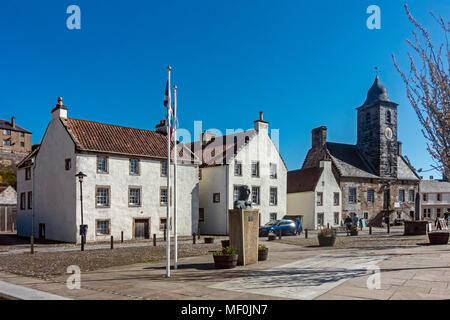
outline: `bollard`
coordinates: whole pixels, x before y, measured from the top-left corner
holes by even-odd
[[[34,254],[34,238],[33,234],[30,238],[31,253],[32,254]]]
[[[360,224],[360,225],[360,229],[362,232],[363,228],[362,224]]]
[[[198,235],[197,239],[200,240],[200,233],[198,233],[198,234],[197,237]]]
[[[81,238],[81,251],[84,251],[84,235],[82,235]]]
[[[123,235],[123,231],[121,231],[121,242],[122,244],[124,240]]]
[[[111,245],[111,251],[114,247],[114,242],[113,244],[114,239],[113,241],[113,236],[111,236],[111,242],[110,247]]]
[[[156,234],[153,234],[153,246],[156,246]]]
[[[282,239],[282,231],[280,228],[279,233],[279,239]]]
[[[369,235],[372,235],[372,226],[369,226]]]
[[[194,232],[193,237],[193,244],[196,244],[196,235]]]
[[[168,240],[166,238],[166,236],[167,230],[165,227],[164,232],[164,241]]]
[[[306,227],[305,232],[305,239],[309,238],[308,237],[308,230]]]
[[[390,231],[390,223],[388,223],[387,226],[387,232],[389,235]]]

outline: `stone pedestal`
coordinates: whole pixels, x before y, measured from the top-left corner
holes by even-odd
[[[229,229],[230,245],[237,248],[239,256],[238,259],[238,265],[245,265],[255,263],[258,261],[258,251],[259,229],[259,210],[247,209],[234,209],[229,211]]]

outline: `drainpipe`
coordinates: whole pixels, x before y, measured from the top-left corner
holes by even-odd
[[[226,202],[226,213],[225,217],[226,221],[225,220],[226,226],[226,234],[229,235],[229,221],[228,217],[229,203],[229,191],[230,187],[229,182],[229,172],[230,168],[228,164],[226,164],[226,198],[225,196]]]

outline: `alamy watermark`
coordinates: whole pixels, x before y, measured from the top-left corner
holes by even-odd
[[[366,24],[367,28],[371,30],[376,29],[381,29],[381,10],[379,6],[375,5],[371,5],[367,8],[366,12],[367,14],[371,14],[367,19]]]
[[[75,265],[71,265],[67,267],[66,273],[71,275],[67,278],[66,283],[66,285],[69,290],[73,290],[75,289],[79,290],[81,287],[81,271],[79,266]]]
[[[77,5],[71,5],[67,7],[66,13],[71,15],[67,18],[66,23],[66,25],[69,30],[77,29],[77,30],[81,29],[81,10],[79,6]]]

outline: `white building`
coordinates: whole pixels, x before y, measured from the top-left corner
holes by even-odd
[[[86,241],[99,241],[108,239],[112,235],[116,239],[120,239],[122,231],[125,240],[137,238],[149,238],[152,233],[159,237],[163,235],[166,222],[167,203],[173,206],[172,192],[168,196],[167,187],[167,140],[164,123],[159,124],[156,131],[137,129],[83,120],[68,118],[67,109],[59,98],[58,103],[51,113],[51,119],[38,150],[31,154],[18,165],[18,194],[24,195],[24,201],[18,207],[18,233],[22,236],[30,236],[32,216],[34,212],[34,233],[35,237],[68,242],[80,242],[79,227],[81,223],[80,184],[75,175],[80,171],[87,175],[82,182],[83,200],[83,222],[88,225]],[[178,221],[178,235],[191,235],[198,227],[198,162],[195,157],[188,149],[184,148],[179,158],[177,191]]]
[[[286,179],[287,169],[274,142],[268,132],[268,122],[264,121],[262,113],[260,113],[260,119],[254,122],[254,129],[218,137],[209,131],[203,133],[200,141],[190,144],[191,149],[202,161],[199,173],[199,211],[199,230],[201,234],[224,235],[229,233],[228,218],[228,210],[234,208],[234,201],[238,199],[239,186],[247,185],[251,191],[250,199],[254,209],[258,209],[260,214],[260,224],[264,224],[272,219],[281,219],[286,213]]]
[[[438,218],[444,218],[444,215],[447,210],[450,212],[450,182],[443,181],[437,180],[421,180],[419,185],[420,201],[420,211],[422,214],[422,218],[426,220],[434,221]]]
[[[316,229],[326,226],[334,227],[339,226],[342,216],[341,190],[332,171],[330,160],[322,160],[319,167],[301,169],[287,172],[287,211],[289,217],[300,217],[303,228]]]

